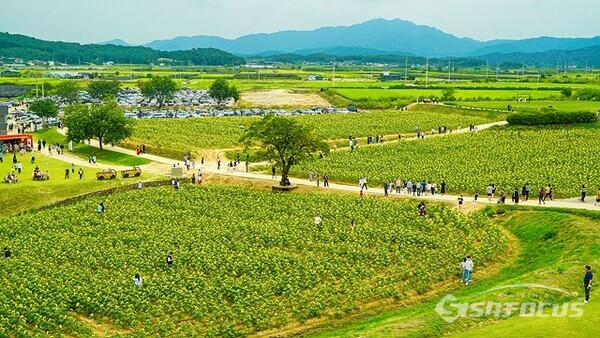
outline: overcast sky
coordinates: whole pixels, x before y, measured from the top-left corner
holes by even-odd
[[[542,36],[573,37],[590,37],[600,35],[600,0],[343,0],[22,0],[16,1],[0,0],[0,31],[23,34],[49,40],[59,40],[89,43],[121,38],[130,43],[141,44],[157,39],[167,39],[183,35],[216,35],[228,38],[235,38],[246,34],[287,30],[309,30],[324,26],[350,25],[376,18],[400,18],[424,25],[432,26],[460,37],[469,37],[481,40],[505,38],[522,38]]]

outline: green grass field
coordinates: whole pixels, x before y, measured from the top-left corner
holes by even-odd
[[[23,164],[23,170],[21,174],[17,174],[18,178],[18,184],[8,184],[3,182],[5,174],[12,171],[12,155],[5,154],[4,162],[0,164],[0,171],[2,183],[0,183],[0,216],[13,215],[34,208],[54,203],[69,197],[78,195],[88,192],[102,190],[127,184],[131,184],[135,182],[118,179],[103,181],[98,181],[95,176],[96,168],[90,167],[84,167],[83,179],[79,180],[77,173],[80,167],[76,167],[75,174],[70,174],[70,179],[65,179],[65,169],[71,169],[71,165],[57,159],[34,153],[36,159],[35,163],[31,164],[31,154],[27,152],[24,156],[17,155],[17,159]],[[44,181],[34,181],[31,176],[36,165],[43,171],[48,171],[50,175],[50,180]],[[142,179],[147,180],[149,175],[143,175]]]
[[[439,99],[442,95],[442,89],[436,89],[411,88],[403,89],[347,89],[335,89],[336,93],[346,98],[353,100],[359,100],[363,99],[376,100],[395,98],[414,99],[428,97],[436,97]],[[530,95],[531,99],[536,100],[556,98],[560,98],[560,91],[544,90],[496,90],[474,89],[457,89],[454,95],[458,100],[508,100],[517,99],[519,95]]]
[[[510,101],[469,101],[453,102],[452,104],[459,106],[505,110],[509,104],[512,106],[514,111],[521,112],[539,111],[543,109],[554,109],[558,111],[574,112],[577,111],[596,111],[600,110],[600,102],[594,101],[559,100],[539,100],[524,102],[519,102],[515,100]]]
[[[150,163],[151,161],[146,159],[108,150],[105,149],[101,150],[99,148],[84,144],[85,143],[73,143],[73,151],[68,154],[72,154],[82,159],[88,160],[88,155],[95,156],[97,157],[97,162],[122,166],[136,166]],[[67,137],[60,133],[54,127],[34,133],[34,143],[44,140],[48,143],[53,144],[57,143],[65,146],[65,152],[68,152],[67,147]]]

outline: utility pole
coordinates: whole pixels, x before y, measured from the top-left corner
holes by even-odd
[[[428,69],[429,63],[428,65],[428,60],[427,58],[426,65],[426,89],[428,86]]]
[[[408,66],[408,59],[406,56],[405,63],[405,71],[404,82],[407,82],[407,78]]]
[[[449,60],[448,65],[448,81],[452,80],[451,79],[451,60]]]
[[[486,59],[486,80],[488,79],[489,69],[489,63]]]
[[[497,62],[496,71],[496,81],[499,81],[499,66]]]
[[[333,65],[332,80],[332,87],[335,87],[335,70],[336,62],[334,57],[333,61]]]

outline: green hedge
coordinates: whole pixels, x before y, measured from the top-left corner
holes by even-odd
[[[542,112],[532,113],[534,112],[516,113],[507,117],[507,123],[515,125],[526,125],[530,126],[537,125],[565,124],[584,123],[593,123],[597,121],[599,115],[595,112],[562,112],[555,111],[551,112]]]

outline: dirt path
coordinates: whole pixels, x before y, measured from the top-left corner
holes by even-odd
[[[267,181],[272,181],[274,185],[278,183],[278,178],[273,179],[271,175],[258,173],[249,173],[243,172],[244,168],[243,162],[236,171],[228,171],[224,160],[218,170],[216,161],[209,161],[199,168],[205,173],[211,173],[220,175]],[[539,205],[537,200],[521,201],[520,205],[536,207],[554,207],[574,209],[600,210],[600,207],[594,205],[594,196],[590,196],[586,202],[579,202],[576,197],[567,199],[550,201],[546,201],[546,204]],[[339,184],[330,182],[328,188],[324,187],[321,182],[320,187],[316,187],[316,182],[298,178],[292,178],[293,184],[311,187],[317,189],[334,190],[354,193],[359,197],[360,189],[358,186],[358,180],[356,186],[344,184]],[[155,162],[147,166],[157,173],[167,173],[174,164],[183,162],[149,154],[140,154],[139,156]],[[457,205],[458,195],[440,194],[426,196],[422,195],[420,197],[404,194],[389,193],[390,196],[418,199],[428,201],[439,201],[446,202]],[[477,202],[473,202],[473,196],[465,196],[465,204],[463,208],[467,210],[471,208],[473,203],[482,204],[496,204],[496,199],[489,201],[486,196],[480,196]],[[115,146],[104,146],[105,149],[134,156],[138,156],[135,151]],[[381,196],[385,194],[382,187],[373,187],[364,192],[368,195],[376,195]],[[507,123],[506,121],[502,121],[476,126],[477,131],[492,127],[496,125],[503,125]],[[75,156],[59,155],[64,157],[55,156],[55,159],[64,160],[69,163],[74,160],[83,161]],[[468,128],[448,134],[433,135],[439,137],[460,133],[469,132]],[[91,146],[99,147],[97,140],[91,140]],[[183,171],[191,176],[196,170]],[[507,204],[512,204],[509,199]],[[85,165],[89,165],[85,160]],[[111,166],[116,169],[117,167]]]

